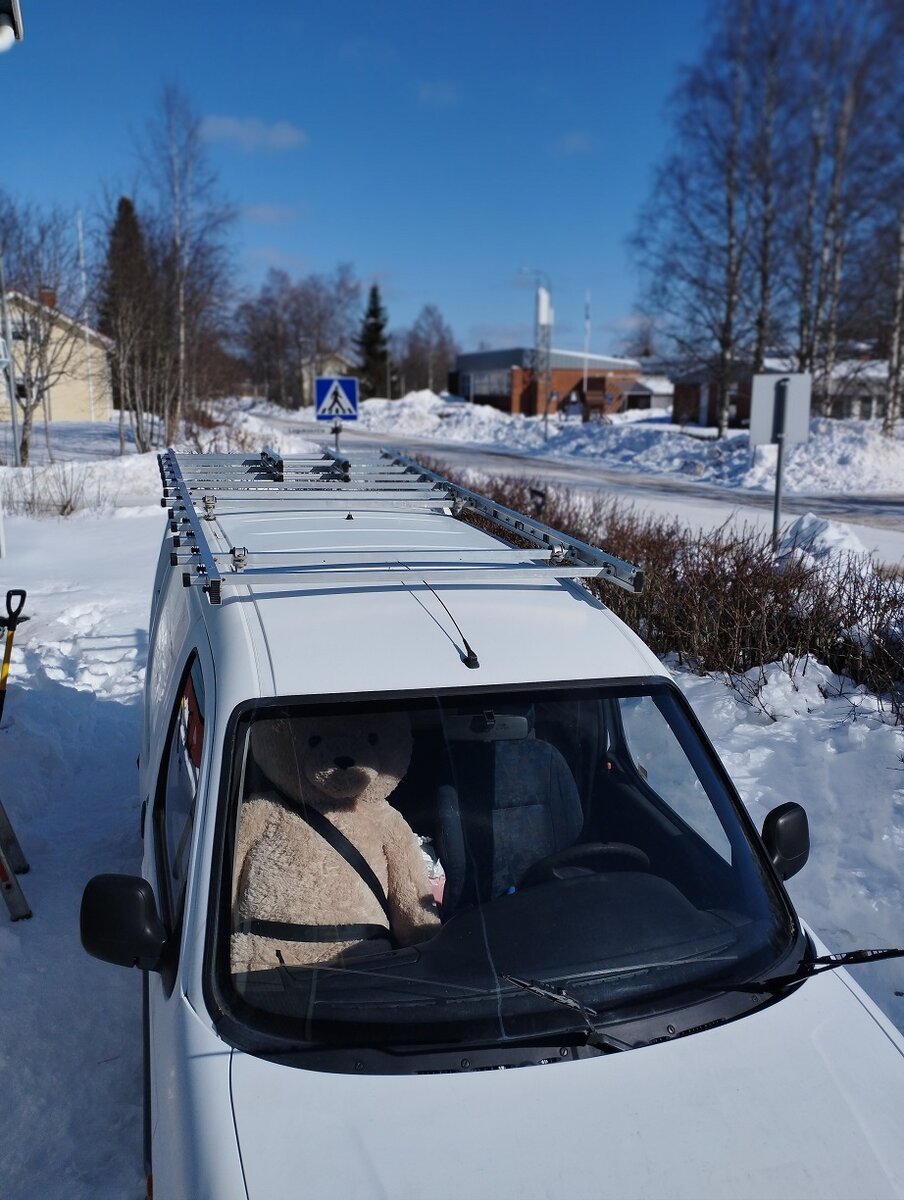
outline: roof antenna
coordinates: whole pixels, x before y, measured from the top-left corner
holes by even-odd
[[[445,610],[462,640],[463,646],[466,653],[462,658],[464,665],[471,669],[475,669],[479,668],[479,661],[476,654],[465,637],[461,629],[448,607],[432,586],[425,580],[420,580],[434,596]]]

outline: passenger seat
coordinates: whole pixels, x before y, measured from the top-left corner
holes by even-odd
[[[454,781],[440,787],[437,796],[437,846],[446,875],[443,910],[445,916],[464,906],[487,901],[516,889],[528,869],[540,860],[574,843],[581,831],[584,819],[577,788],[569,766],[558,750],[546,742],[523,736],[516,740],[450,741],[448,747]]]

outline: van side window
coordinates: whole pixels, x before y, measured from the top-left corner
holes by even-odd
[[[161,880],[170,928],[174,928],[180,918],[184,900],[204,735],[205,692],[199,660],[194,656],[187,672],[173,717],[161,772],[156,812],[158,856]]]

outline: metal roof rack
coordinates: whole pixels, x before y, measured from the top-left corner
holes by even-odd
[[[366,450],[342,457],[325,449],[319,455],[281,456],[266,447],[259,455],[177,453],[170,449],[158,457],[163,487],[162,505],[169,508],[172,564],[183,566],[184,586],[204,587],[211,603],[221,603],[223,587],[284,584],[321,589],[425,584],[534,583],[543,578],[600,578],[636,594],[643,588],[643,572],[639,567],[448,480],[407,457],[390,450]],[[467,511],[485,519],[502,538],[515,536],[530,545],[525,549],[509,543],[476,548],[438,547],[434,549],[261,551],[226,544],[217,517],[252,512],[304,513],[341,508],[353,512],[404,510],[446,513],[458,518]]]

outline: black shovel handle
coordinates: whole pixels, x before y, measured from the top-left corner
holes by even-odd
[[[6,603],[7,615],[5,623],[9,629],[15,629],[25,604],[26,596],[26,591],[23,589],[12,589],[7,591],[6,596]]]

